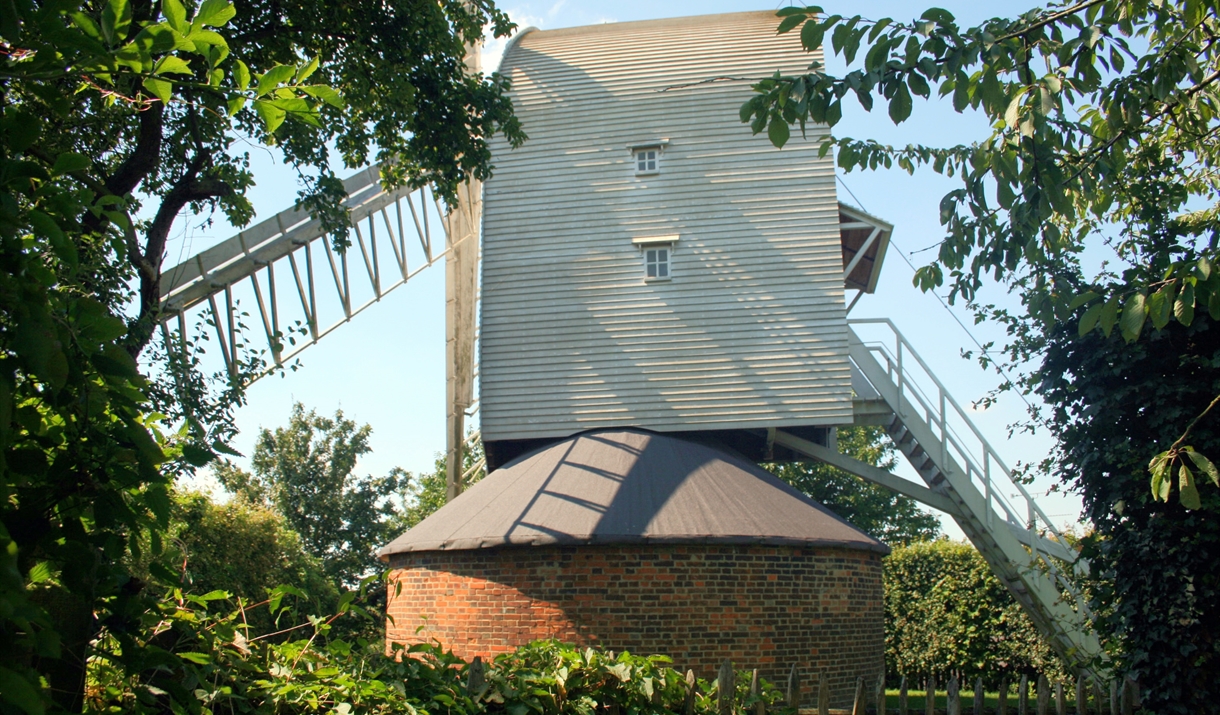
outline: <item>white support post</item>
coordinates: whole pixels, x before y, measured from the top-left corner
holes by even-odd
[[[446,436],[447,445],[446,466],[446,499],[453,500],[463,489],[466,476],[464,466],[465,415],[473,400],[477,288],[482,210],[482,182],[472,179],[458,188],[458,205],[445,216],[448,254],[445,263],[446,285]],[[468,72],[475,74],[481,71],[479,44],[467,45],[465,59]]]

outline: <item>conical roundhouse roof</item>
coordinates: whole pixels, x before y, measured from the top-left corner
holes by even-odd
[[[606,430],[579,434],[522,457],[498,469],[381,550],[381,557],[404,552],[477,549],[513,545],[558,545],[654,543],[722,543],[837,547],[887,553],[890,549],[756,465],[713,448],[674,437],[635,430]]]

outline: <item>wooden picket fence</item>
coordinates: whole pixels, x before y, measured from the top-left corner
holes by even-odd
[[[1052,703],[1055,715],[1073,715],[1068,709],[1067,688],[1063,682],[1050,683],[1044,675],[1039,675],[1034,685],[1035,713],[1029,713],[1030,680],[1024,674],[1019,678],[1016,704],[1010,708],[1007,701],[1010,683],[1005,678],[1000,681],[997,707],[986,710],[984,683],[981,677],[975,679],[972,703],[962,694],[960,679],[951,676],[947,685],[947,707],[943,710],[936,707],[936,678],[931,674],[923,681],[925,696],[924,715],[964,715],[963,707],[970,706],[969,715],[1051,715]],[[866,686],[865,677],[857,677],[852,709],[830,709],[830,688],[824,672],[817,675],[817,708],[800,707],[802,696],[799,670],[794,663],[789,672],[785,690],[784,706],[804,715],[920,715],[908,707],[908,685],[906,675],[901,678],[897,708],[888,708],[884,674],[871,689]],[[1104,689],[1097,681],[1080,676],[1075,682],[1074,715],[1131,715],[1140,706],[1138,688],[1132,680],[1109,681]],[[767,705],[759,699],[747,713],[738,709],[735,688],[717,688],[719,715],[767,715]],[[470,693],[480,692],[484,684],[484,663],[476,656],[471,664],[467,686]],[[686,673],[687,692],[682,715],[693,715],[696,692],[696,678],[692,669]],[[727,658],[717,673],[717,683],[736,682],[736,670]],[[752,669],[750,695],[757,696],[760,691],[759,669]]]
[[[1018,683],[1017,701],[1011,709],[1008,703],[1008,691],[1010,684],[1006,679],[1001,679],[997,706],[989,710],[985,708],[985,692],[982,678],[975,678],[972,702],[963,694],[958,677],[950,677],[947,686],[947,707],[943,710],[936,708],[936,676],[930,676],[922,683],[925,687],[925,715],[964,715],[964,706],[974,715],[1051,715],[1052,703],[1055,715],[1069,715],[1066,684],[1058,682],[1052,686],[1044,675],[1040,675],[1034,685],[1034,713],[1029,712],[1030,680],[1023,674]],[[793,665],[789,672],[785,695],[785,705],[803,715],[884,715],[891,713],[910,715],[907,678],[902,676],[897,709],[888,708],[884,674],[873,687],[868,689],[864,677],[857,677],[852,708],[848,710],[832,710],[829,706],[829,687],[824,672],[817,677],[817,708],[802,708],[800,678],[797,666]],[[1125,679],[1121,687],[1118,681],[1109,681],[1105,689],[1096,681],[1080,676],[1075,683],[1075,715],[1131,715],[1140,704],[1138,690],[1134,682]],[[719,690],[719,715],[735,715],[735,692],[731,689]],[[718,673],[718,682],[734,682],[734,670],[730,661],[725,660]],[[689,693],[685,715],[693,713],[694,674],[688,670],[687,678]],[[753,712],[742,715],[767,715],[766,704],[757,701]],[[757,695],[759,688],[758,669],[753,669],[751,694]]]

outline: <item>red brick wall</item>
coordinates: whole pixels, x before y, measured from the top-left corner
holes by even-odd
[[[881,559],[878,554],[844,549],[715,545],[668,546],[664,545],[583,547],[513,547],[464,551],[407,553],[391,556],[392,580],[390,588],[388,639],[408,643],[436,638],[463,658],[494,656],[534,640],[548,638],[640,654],[667,654],[679,669],[693,668],[698,676],[711,679],[723,658],[731,658],[737,668],[760,667],[763,677],[782,684],[795,661],[803,674],[804,702],[816,702],[811,674],[825,671],[830,682],[832,707],[849,707],[857,675],[871,685],[882,672],[884,641]]]

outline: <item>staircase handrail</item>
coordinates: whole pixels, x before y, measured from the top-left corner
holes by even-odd
[[[1023,518],[1002,492],[992,489],[989,462],[995,463],[1009,484],[1016,488],[1025,502],[1027,514],[1026,528],[1036,532],[1039,520],[1058,542],[1066,546],[1067,542],[1059,530],[1021,483],[1013,478],[1010,470],[992,446],[905,336],[889,318],[857,318],[848,320],[848,325],[881,325],[889,328],[895,340],[895,353],[891,353],[885,344],[865,342],[855,337],[871,351],[878,352],[885,357],[887,368],[895,372],[900,395],[904,390],[926,411],[929,422],[941,428],[943,443],[953,446],[965,463],[968,477],[972,471],[983,477],[989,498],[999,503],[1008,521],[1018,525],[1022,524]],[[963,423],[972,431],[982,450],[983,466],[979,466],[977,457],[963,445],[956,431],[947,421],[944,405],[951,406]],[[936,387],[938,401],[942,406],[939,411],[933,406],[922,385],[912,379],[916,377],[903,367],[902,352],[909,353]]]

